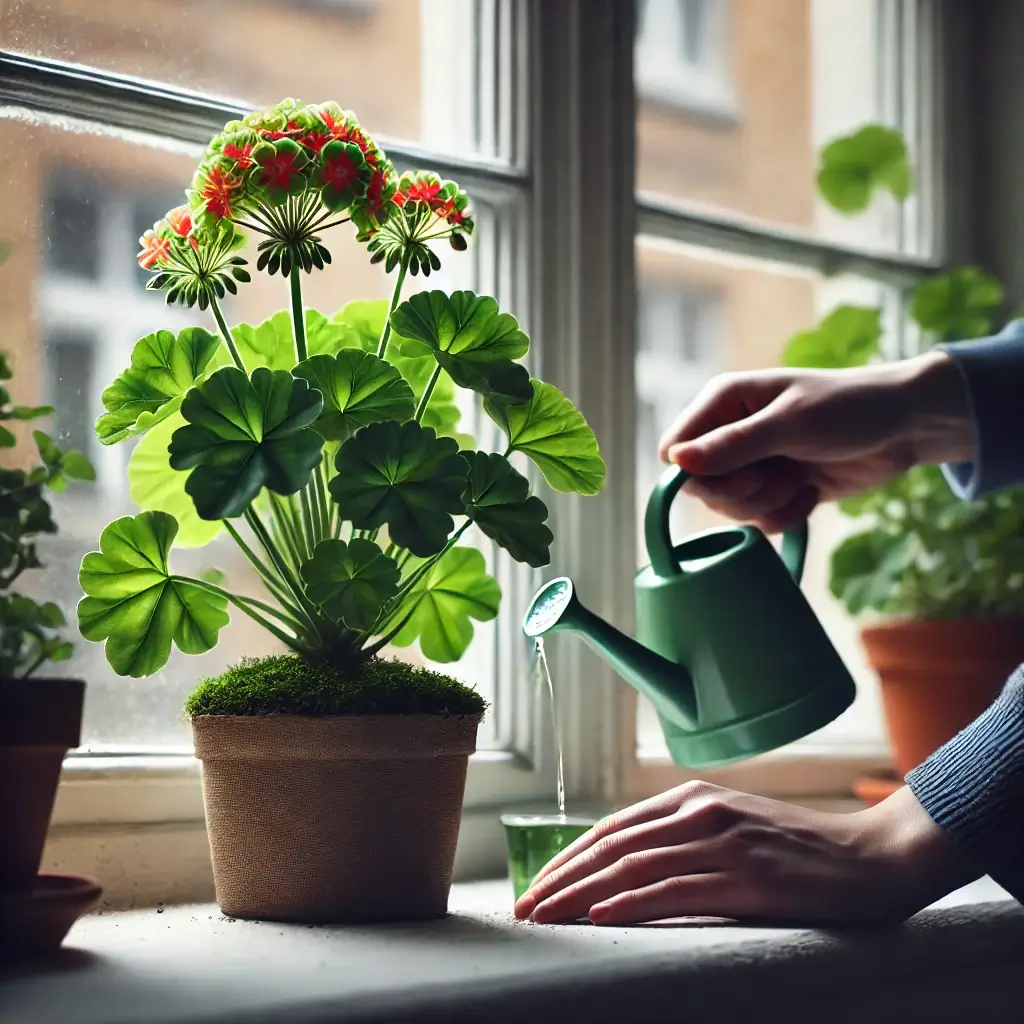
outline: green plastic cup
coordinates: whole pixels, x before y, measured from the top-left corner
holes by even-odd
[[[509,872],[513,887],[515,900],[519,899],[527,890],[535,877],[552,858],[593,827],[595,820],[580,817],[503,814],[500,819],[505,831],[508,852]]]

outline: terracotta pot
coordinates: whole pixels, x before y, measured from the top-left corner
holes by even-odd
[[[1024,660],[1024,620],[909,620],[862,628],[861,636],[869,662],[878,674],[896,771],[901,778],[984,711],[1000,692],[1007,678]]]
[[[474,751],[480,716],[391,715],[318,718],[297,716],[255,717],[199,716],[192,720],[197,757],[203,762],[203,789],[218,905],[227,916],[319,923],[431,919],[446,915],[469,756]]]
[[[81,681],[70,679],[31,679],[0,682],[0,836],[0,893],[31,893],[34,887],[50,819],[63,760],[69,749],[79,745],[85,684]]]

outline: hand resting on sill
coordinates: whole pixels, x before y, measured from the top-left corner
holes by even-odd
[[[876,807],[850,814],[831,814],[693,781],[606,818],[550,862],[515,906],[516,917],[546,924],[588,918],[597,925],[619,925],[682,916],[718,917],[765,922],[828,925],[885,923],[903,920],[942,896],[979,877],[950,838],[929,816],[906,786]]]

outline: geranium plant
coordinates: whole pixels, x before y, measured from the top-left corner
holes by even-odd
[[[478,549],[459,543],[473,526],[523,563],[545,565],[552,539],[546,506],[511,460],[517,451],[530,458],[553,489],[591,495],[601,488],[605,471],[593,433],[572,403],[553,386],[532,378],[520,361],[528,352],[529,338],[493,298],[469,291],[401,293],[411,278],[440,269],[439,242],[463,251],[475,227],[466,194],[455,183],[426,172],[400,174],[352,115],[331,102],[313,106],[289,100],[228,124],[206,150],[183,204],[144,233],[138,262],[153,274],[148,286],[173,302],[207,312],[212,322],[178,332],[158,331],[137,341],[130,364],[105,392],[96,434],[105,445],[142,435],[129,463],[131,493],[142,512],[111,523],[82,565],[79,623],[85,638],[106,642],[107,659],[118,674],[144,677],[164,666],[172,646],[192,655],[212,649],[232,607],[258,622],[295,654],[354,673],[387,645],[419,642],[425,657],[442,662],[458,660],[472,639],[472,622],[495,616],[501,594]],[[352,302],[331,316],[303,307],[302,277],[329,268],[333,238],[348,232],[395,281],[391,301]],[[252,565],[267,592],[259,598],[229,590],[215,574],[189,579],[169,565],[173,544],[200,546],[225,530]],[[245,247],[256,241],[256,270],[286,280],[290,306],[260,325],[230,324],[222,302],[251,281]],[[474,391],[507,440],[500,452],[477,451],[472,439],[459,432],[455,388]]]

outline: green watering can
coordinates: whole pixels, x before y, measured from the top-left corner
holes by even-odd
[[[636,640],[627,636],[581,605],[571,580],[564,577],[549,582],[535,595],[524,621],[524,632],[532,638],[563,630],[578,632],[633,687],[653,701],[674,763],[691,767],[710,767],[744,759],[790,743],[828,724],[851,705],[856,691],[853,680],[798,586],[806,557],[808,531],[806,523],[784,534],[780,556],[760,529],[745,525],[708,530],[673,546],[670,534],[669,508],[689,474],[674,467],[665,473],[648,502],[644,534],[651,563],[635,577]]]

